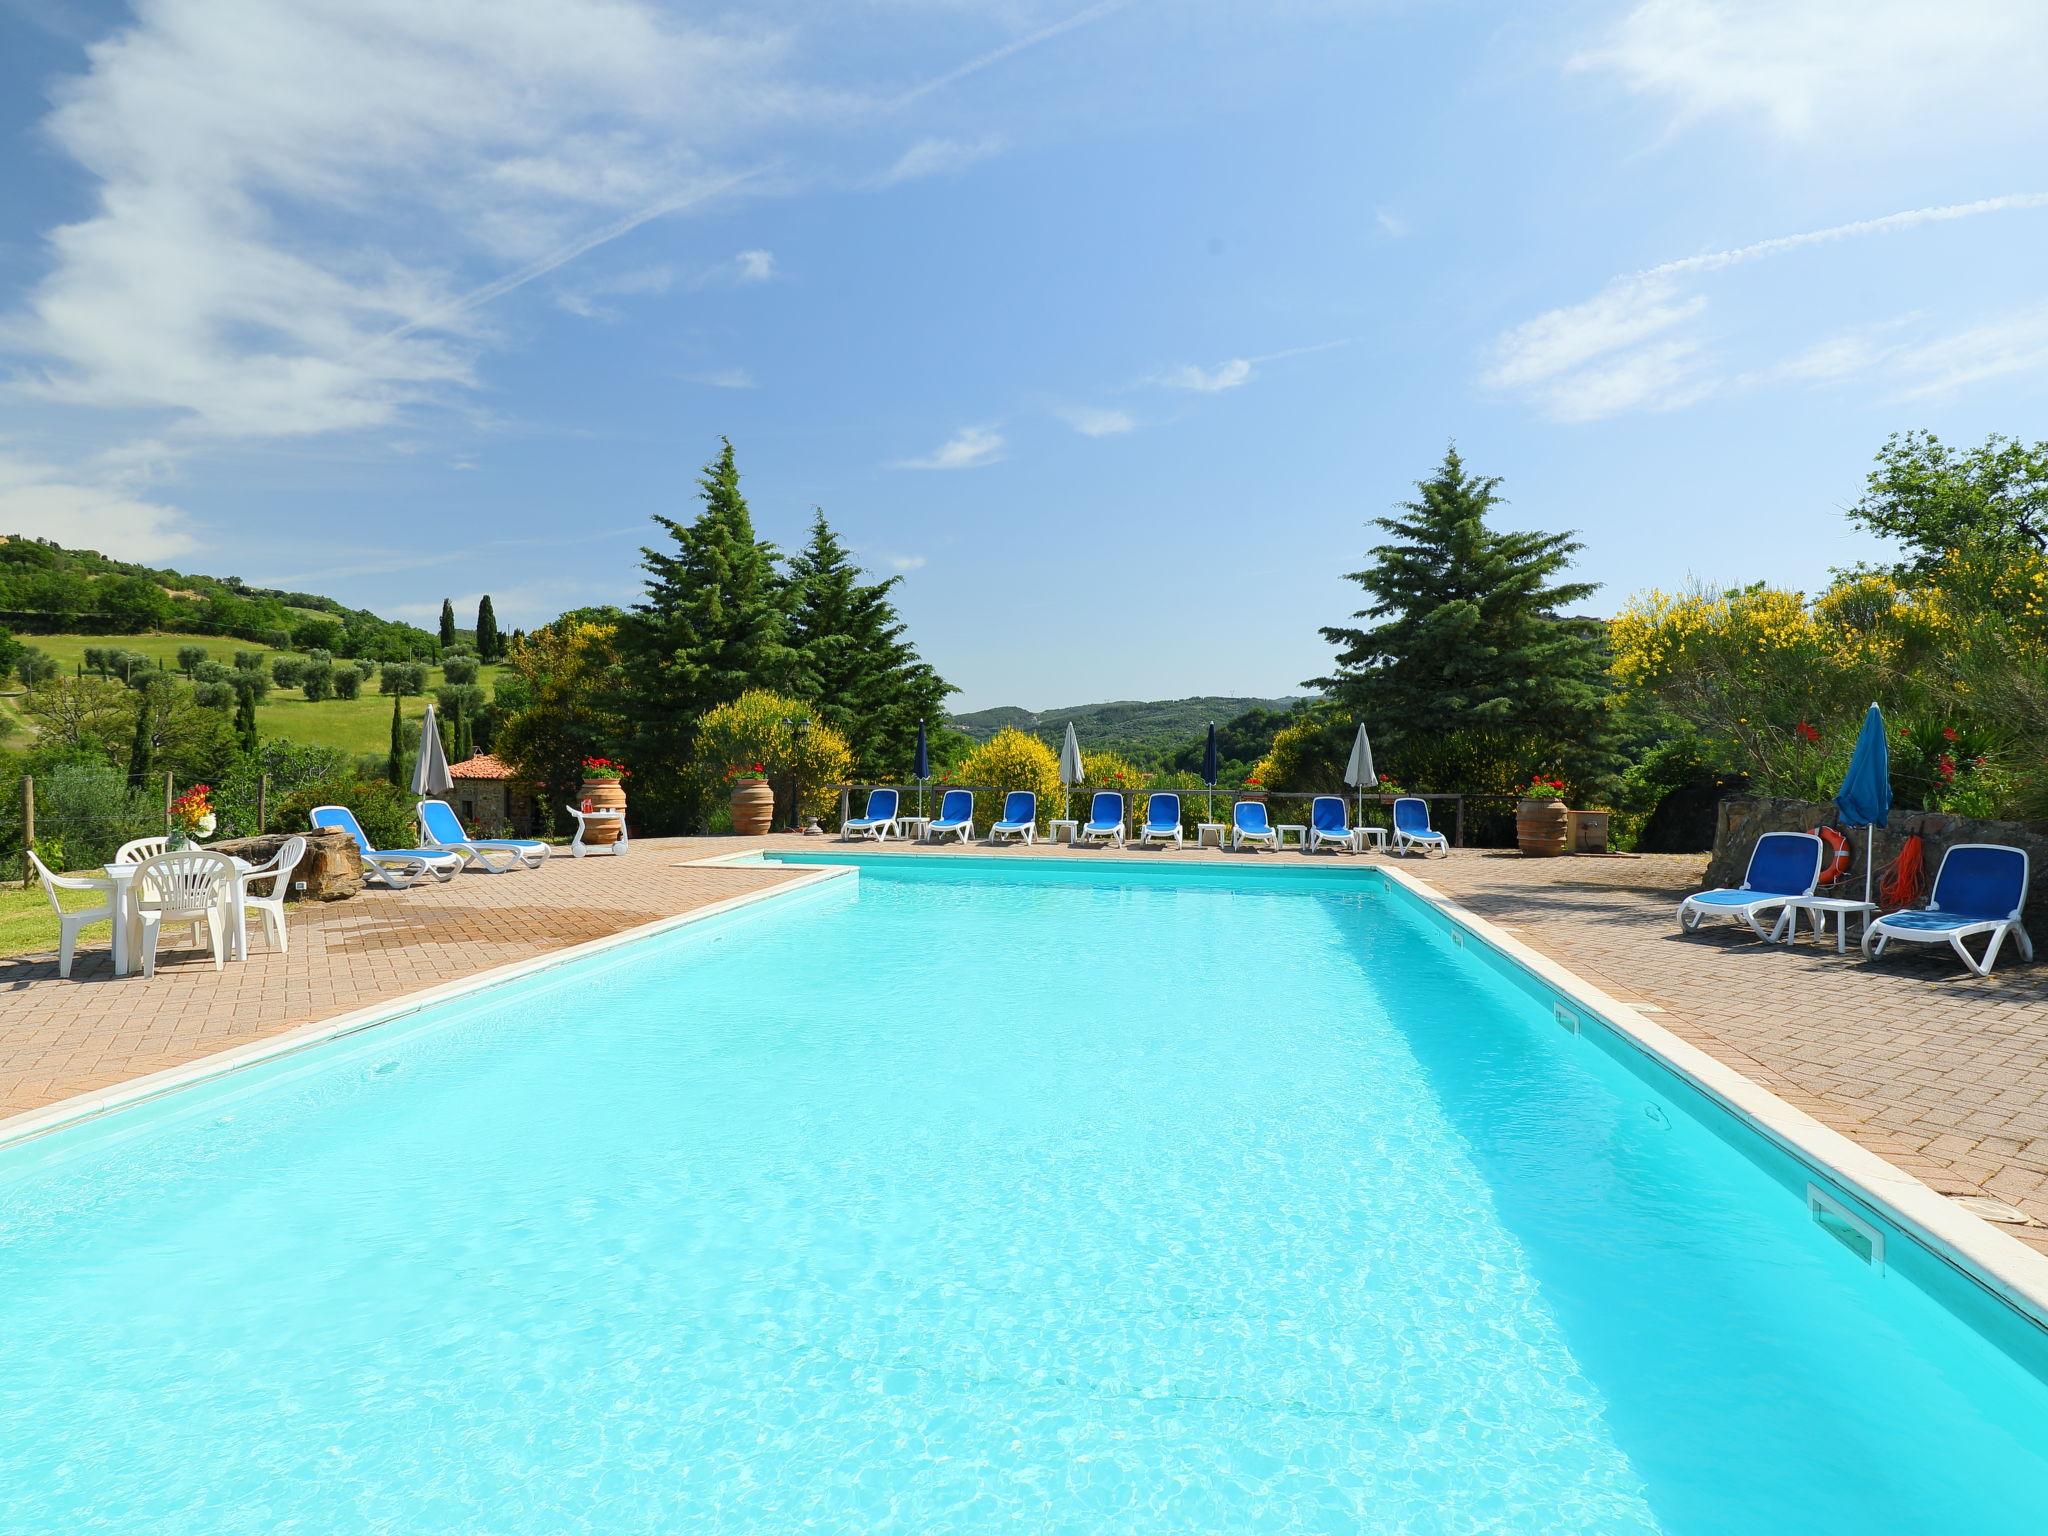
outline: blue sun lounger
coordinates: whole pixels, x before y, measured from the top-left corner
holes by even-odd
[[[900,793],[892,788],[878,788],[870,791],[865,813],[862,817],[849,819],[842,825],[841,840],[849,840],[861,837],[871,837],[878,841],[885,839],[898,830],[897,817]]]
[[[1010,839],[1021,839],[1026,845],[1035,841],[1036,795],[1031,791],[1012,791],[1007,794],[1001,819],[991,827],[990,842],[995,843]]]
[[[417,809],[423,846],[455,852],[480,869],[494,873],[513,869],[538,867],[548,855],[548,845],[533,839],[478,839],[467,834],[454,810],[444,800],[428,799],[419,802]]]
[[[1240,800],[1233,805],[1232,849],[1241,849],[1247,844],[1260,844],[1278,850],[1278,832],[1270,825],[1265,802]]]
[[[1742,886],[1707,890],[1687,897],[1679,906],[1678,919],[1685,932],[1696,932],[1706,917],[1718,914],[1732,916],[1746,923],[1758,936],[1769,941],[1775,939],[1777,923],[1767,930],[1758,920],[1763,912],[1783,909],[1795,899],[1813,894],[1823,867],[1824,851],[1821,839],[1813,833],[1773,832],[1762,834],[1753,850]]]
[[[973,793],[969,790],[956,788],[944,791],[938,815],[928,824],[927,835],[932,840],[954,835],[962,842],[971,842],[974,834],[973,811]]]
[[[1413,795],[1395,799],[1392,809],[1393,835],[1392,852],[1404,852],[1412,848],[1421,851],[1426,857],[1432,854],[1448,857],[1449,851],[1448,838],[1431,826],[1427,801]]]
[[[1176,847],[1184,846],[1180,796],[1170,792],[1155,792],[1148,797],[1145,824],[1140,828],[1138,840],[1140,846],[1146,846],[1155,841],[1170,841]]]
[[[407,888],[417,878],[426,875],[443,882],[452,879],[462,866],[462,855],[446,849],[416,849],[382,850],[374,849],[351,811],[346,807],[331,805],[312,808],[308,816],[315,829],[339,829],[348,833],[356,844],[362,857],[364,878],[397,889]]]
[[[1125,840],[1124,817],[1125,797],[1118,791],[1097,791],[1092,798],[1089,820],[1079,829],[1078,842],[1085,843],[1100,841],[1122,846]]]
[[[1974,975],[1988,975],[2008,935],[2015,941],[2023,958],[2032,959],[2033,946],[2020,921],[2029,886],[2029,858],[2025,851],[2005,845],[1957,843],[1945,853],[1926,909],[1893,912],[1867,925],[1862,944],[1867,955],[1882,956],[1888,942],[1947,943]],[[1964,945],[1965,938],[1990,936],[1982,961],[1973,960]]]
[[[1349,851],[1357,851],[1358,841],[1355,829],[1349,825],[1344,798],[1337,796],[1318,796],[1313,801],[1308,847],[1311,852],[1326,842]]]

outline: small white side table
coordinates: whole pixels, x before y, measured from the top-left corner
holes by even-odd
[[[931,818],[926,816],[898,816],[897,821],[897,836],[900,841],[922,841],[929,826]]]
[[[1388,844],[1388,834],[1386,828],[1376,825],[1366,825],[1355,828],[1353,834],[1353,845],[1356,852],[1365,853],[1369,844],[1374,852],[1386,853]]]
[[[1197,848],[1213,845],[1221,851],[1226,845],[1226,838],[1230,829],[1227,824],[1204,822],[1197,825]]]
[[[1847,924],[1852,915],[1861,916],[1865,930],[1879,909],[1876,904],[1852,898],[1834,898],[1813,896],[1788,902],[1771,935],[1775,941],[1789,925],[1790,932],[1784,936],[1787,943],[1797,942],[1799,916],[1803,913],[1811,917],[1816,937],[1824,937],[1830,913],[1835,919],[1837,954],[1846,953]]]
[[[1049,841],[1055,845],[1064,842],[1071,845],[1077,841],[1079,824],[1078,819],[1054,819],[1049,824]]]
[[[1276,850],[1286,848],[1289,834],[1293,835],[1295,846],[1299,849],[1306,848],[1307,828],[1304,824],[1277,824],[1274,829],[1276,834],[1275,843]]]

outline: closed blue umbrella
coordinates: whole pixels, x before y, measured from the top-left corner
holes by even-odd
[[[1213,721],[1209,723],[1202,767],[1202,778],[1209,792],[1205,797],[1205,814],[1213,821],[1213,793],[1219,774],[1219,753],[1216,727]]]
[[[921,718],[918,725],[913,771],[919,787],[919,816],[923,815],[925,781],[930,777],[928,743],[925,721]]]
[[[1834,801],[1843,826],[1863,826],[1869,829],[1866,852],[1866,902],[1871,899],[1874,859],[1874,836],[1876,828],[1887,822],[1893,799],[1889,775],[1889,749],[1882,712],[1875,701],[1868,707],[1845,777]]]

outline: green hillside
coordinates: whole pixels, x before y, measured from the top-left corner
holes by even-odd
[[[383,754],[389,747],[391,697],[378,693],[373,680],[358,699],[307,700],[298,689],[273,688],[257,708],[258,734],[265,740],[284,738],[301,744],[339,748],[355,754]],[[190,645],[205,649],[211,659],[227,662],[235,651],[261,651],[266,667],[273,658],[300,654],[241,640],[189,634],[111,635],[39,634],[22,638],[56,659],[67,674],[82,665],[87,647],[114,647],[150,656],[175,676],[177,651]],[[19,690],[0,697],[0,724],[7,728],[0,746],[21,747],[30,735],[18,712]],[[427,668],[426,695],[406,697],[403,708],[405,719],[421,718],[435,688],[445,683],[441,667]],[[481,669],[478,681],[488,695],[506,668],[490,664]]]
[[[1035,712],[1008,705],[952,716],[946,723],[981,742],[1005,727],[1015,727],[1057,743],[1071,721],[1085,749],[1114,750],[1145,763],[1182,749],[1205,734],[1209,721],[1221,725],[1254,709],[1285,714],[1304,701],[1300,698],[1202,696],[1166,701],[1113,701]]]

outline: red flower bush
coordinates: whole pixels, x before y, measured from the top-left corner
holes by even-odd
[[[606,757],[585,757],[582,762],[583,777],[587,780],[596,780],[600,779],[618,781],[630,776],[630,771],[622,765]]]

